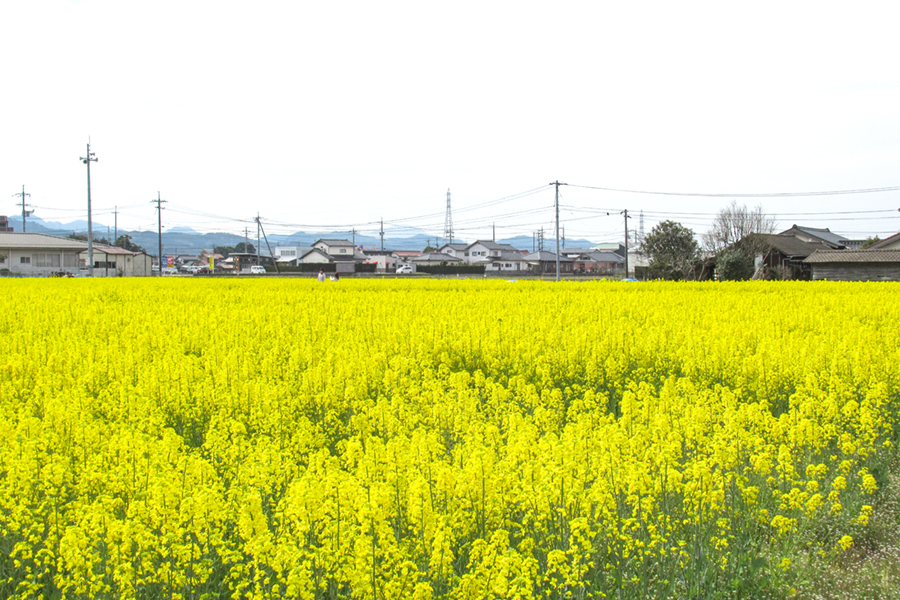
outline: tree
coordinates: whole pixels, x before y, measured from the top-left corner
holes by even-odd
[[[428,254],[430,253],[434,253],[438,251],[438,249],[434,247],[429,244],[424,248],[423,253]]]
[[[676,222],[670,221],[663,221],[654,227],[644,239],[641,251],[649,260],[649,268],[651,277],[673,280],[692,278],[696,262],[699,256],[699,246],[695,240],[693,231]]]
[[[67,236],[68,239],[70,239],[87,242],[89,237],[85,234],[72,233]],[[101,237],[99,238],[95,236],[93,239],[94,243],[109,245],[109,241],[105,238]]]
[[[776,225],[775,220],[764,213],[761,206],[750,209],[745,205],[739,205],[733,199],[728,206],[720,210],[708,232],[703,237],[704,249],[714,256],[718,256],[722,251],[740,241],[750,234],[768,234],[773,233]],[[753,254],[758,248],[743,247],[744,252]]]
[[[748,280],[752,278],[754,273],[754,260],[743,249],[733,246],[720,252],[717,258],[717,267],[719,279],[724,280],[735,281]]]
[[[234,246],[214,246],[214,254],[219,254],[226,258],[233,253],[247,253],[252,254],[256,252],[254,245],[249,243],[241,242]]]
[[[139,245],[132,242],[130,235],[124,234],[117,238],[114,245],[129,251],[136,252],[145,252],[145,249]]]
[[[881,241],[882,241],[880,237],[876,235],[875,237],[870,236],[866,238],[861,247],[863,249],[868,248]]]

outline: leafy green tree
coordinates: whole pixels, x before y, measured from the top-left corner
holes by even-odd
[[[875,237],[869,236],[863,243],[861,248],[866,249],[879,242],[882,241],[880,237],[876,235]]]
[[[139,245],[131,241],[131,236],[124,234],[117,238],[114,245],[129,251],[136,252],[145,252],[145,249]]]
[[[648,235],[644,238],[641,251],[649,259],[649,269],[651,277],[672,280],[689,279],[693,277],[695,266],[699,256],[699,247],[694,237],[693,231],[676,222],[670,221],[663,221],[654,227]]]

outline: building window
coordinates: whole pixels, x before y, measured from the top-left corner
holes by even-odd
[[[37,268],[60,268],[60,254],[32,254],[32,265]]]
[[[31,262],[31,258],[29,257],[24,256],[20,257],[20,263],[23,264],[30,264]]]
[[[64,267],[73,268],[78,266],[78,259],[77,255],[73,254],[64,254],[63,259]]]
[[[346,249],[342,248],[340,249],[340,253],[346,253]]]

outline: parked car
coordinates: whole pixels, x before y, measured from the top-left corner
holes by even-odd
[[[399,274],[412,274],[414,271],[411,265],[402,265],[398,267],[397,266],[396,273]]]
[[[253,274],[264,274],[266,273],[266,269],[264,266],[258,265],[253,265],[250,269],[250,273]]]

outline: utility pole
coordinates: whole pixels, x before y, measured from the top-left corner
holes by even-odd
[[[91,204],[90,162],[99,162],[95,155],[90,149],[90,142],[87,142],[86,157],[80,157],[80,159],[87,167],[87,196],[88,218],[88,250],[89,276],[93,277],[93,240],[92,229]]]
[[[380,227],[380,231],[381,245],[380,250],[384,252],[384,234],[383,221],[383,217],[380,222],[381,226]]]
[[[163,258],[162,251],[161,228],[161,212],[163,209],[161,204],[167,201],[161,201],[160,194],[158,190],[158,197],[155,201],[157,205],[158,217],[158,236],[159,276],[162,277],[163,275]]]
[[[556,281],[560,281],[560,238],[559,215],[559,185],[567,185],[564,183],[560,183],[558,180],[550,184],[555,186],[555,216],[556,250]]]
[[[492,241],[496,243],[496,228],[495,223],[492,223]]]
[[[565,249],[566,247],[566,243],[565,228],[563,225],[562,230],[562,248]]]
[[[627,226],[628,212],[626,208],[623,212],[624,214],[625,238],[624,266],[625,268],[625,278],[628,278],[628,228]]]
[[[352,228],[352,240],[354,248],[354,249],[356,248],[355,239],[355,235],[356,233],[355,228]]]
[[[26,204],[26,197],[30,197],[32,194],[26,194],[24,184],[23,184],[21,193],[13,194],[13,197],[21,197],[21,203],[19,203],[22,207],[22,232],[26,234],[26,217],[31,215],[35,211],[31,210],[30,211],[26,210],[26,206],[31,206]]]
[[[261,263],[260,262],[260,228],[261,228],[259,212],[256,219],[257,225],[257,246],[256,244],[257,263],[258,267]],[[270,252],[271,255],[271,249]]]
[[[113,243],[114,247],[116,242],[118,237],[117,232],[117,207],[116,205],[114,212],[114,238]]]
[[[262,228],[261,221],[258,214],[257,219],[258,230],[261,230],[271,257],[277,274],[280,274],[280,270],[278,266],[278,263],[273,254],[263,227]],[[257,249],[258,264],[259,264],[259,249]]]

